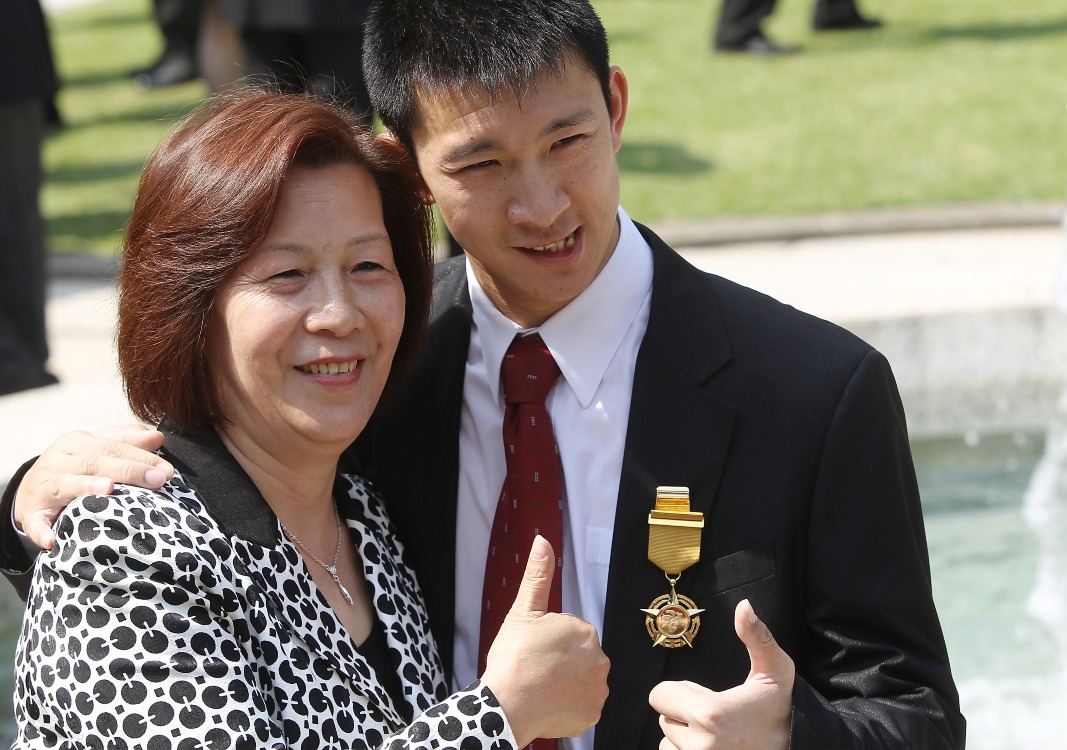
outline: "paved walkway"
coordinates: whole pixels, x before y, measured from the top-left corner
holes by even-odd
[[[50,14],[54,14],[99,2],[101,0],[41,0],[41,4],[46,13]]]
[[[1049,381],[1042,398],[1051,398],[1067,378],[1067,353],[1062,345],[1064,330],[1053,297],[1053,287],[1063,249],[1061,228],[1047,224],[1039,226],[853,235],[687,247],[682,251],[695,265],[760,290],[790,304],[855,330],[888,355],[898,376],[913,425],[920,428],[933,401],[944,407],[943,388],[955,388],[977,372],[992,373],[997,383],[1025,377],[1028,388],[1036,381]],[[9,477],[22,460],[42,448],[62,431],[118,424],[131,419],[116,372],[113,344],[114,292],[110,279],[88,278],[84,268],[74,276],[53,279],[48,315],[53,370],[62,381],[56,386],[0,397],[0,482]],[[932,430],[946,419],[960,420],[959,414],[933,414]],[[678,233],[678,228],[663,227],[664,234]],[[1011,392],[1022,392],[1009,381]],[[1011,413],[1023,411],[1009,404]]]

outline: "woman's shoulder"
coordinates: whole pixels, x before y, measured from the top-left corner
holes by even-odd
[[[76,596],[77,591],[89,586],[94,590],[124,591],[141,599],[160,597],[165,589],[172,604],[189,596],[214,601],[241,572],[232,563],[232,546],[191,489],[178,474],[156,491],[118,484],[110,495],[86,495],[78,498],[66,508],[55,525],[55,542],[48,554],[38,557],[34,586],[50,598]]]
[[[64,511],[64,516],[98,516],[103,515],[118,518],[126,517],[133,513],[139,518],[148,514],[160,520],[164,517],[177,520],[182,515],[191,513],[202,515],[205,508],[196,493],[185,481],[180,472],[176,471],[173,477],[158,489],[147,489],[133,485],[116,483],[112,492],[106,495],[96,494],[83,495],[72,501]]]
[[[217,526],[205,510],[195,491],[186,483],[180,472],[176,472],[173,478],[158,489],[151,490],[131,485],[117,484],[109,495],[90,494],[79,497],[69,504],[57,521],[55,528],[57,545],[72,544],[78,545],[119,543],[123,548],[130,546],[122,543],[127,540],[138,541],[150,536],[155,538],[154,544],[172,544],[187,549],[195,548],[194,539],[217,530]]]

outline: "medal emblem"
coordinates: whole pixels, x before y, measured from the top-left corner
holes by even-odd
[[[650,527],[648,559],[664,572],[670,585],[670,593],[657,597],[647,608],[640,610],[646,614],[645,625],[654,647],[676,648],[685,645],[691,647],[700,626],[699,614],[705,611],[691,599],[678,594],[675,587],[682,571],[699,561],[701,535],[704,522],[702,513],[690,511],[688,487],[657,487],[656,508],[650,512],[648,522]]]
[[[677,594],[674,585],[677,579],[668,579],[671,584],[671,593],[659,597],[652,602],[649,608],[641,610],[646,613],[646,628],[653,641],[653,646],[663,646],[667,648],[676,648],[684,645],[692,647],[692,641],[700,627],[700,615],[705,609],[698,608],[692,599]]]

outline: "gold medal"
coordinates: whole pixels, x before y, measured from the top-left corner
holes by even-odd
[[[690,598],[677,594],[675,586],[683,570],[699,561],[701,535],[704,524],[702,512],[690,512],[689,491],[687,487],[657,486],[656,508],[650,512],[648,522],[650,527],[648,559],[664,572],[670,585],[670,593],[656,598],[648,608],[640,610],[646,614],[646,628],[655,646],[674,648],[684,645],[692,647],[692,641],[700,627],[699,614],[703,612]]]
[[[668,648],[675,648],[684,645],[692,647],[692,641],[701,626],[699,614],[705,611],[697,607],[695,603],[687,597],[677,594],[675,587],[677,579],[668,577],[671,587],[670,593],[659,597],[652,602],[649,608],[641,610],[646,613],[646,628],[653,641],[653,646],[663,645]]]

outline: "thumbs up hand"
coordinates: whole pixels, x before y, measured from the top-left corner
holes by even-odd
[[[578,736],[597,722],[608,693],[606,681],[609,663],[600,646],[596,629],[590,624],[571,615],[548,612],[549,593],[555,569],[555,557],[550,543],[539,535],[534,541],[523,578],[514,603],[489,651],[483,679],[499,701],[521,748],[537,737],[549,738]]]
[[[650,692],[649,703],[660,715],[660,724],[665,736],[659,750],[741,750],[755,748],[781,750],[788,749],[792,708],[792,691],[795,678],[795,667],[790,657],[780,648],[765,624],[758,619],[750,603],[744,599],[735,610],[735,631],[748,650],[751,662],[750,672],[744,683],[728,690],[716,692],[691,682],[661,682]]]

